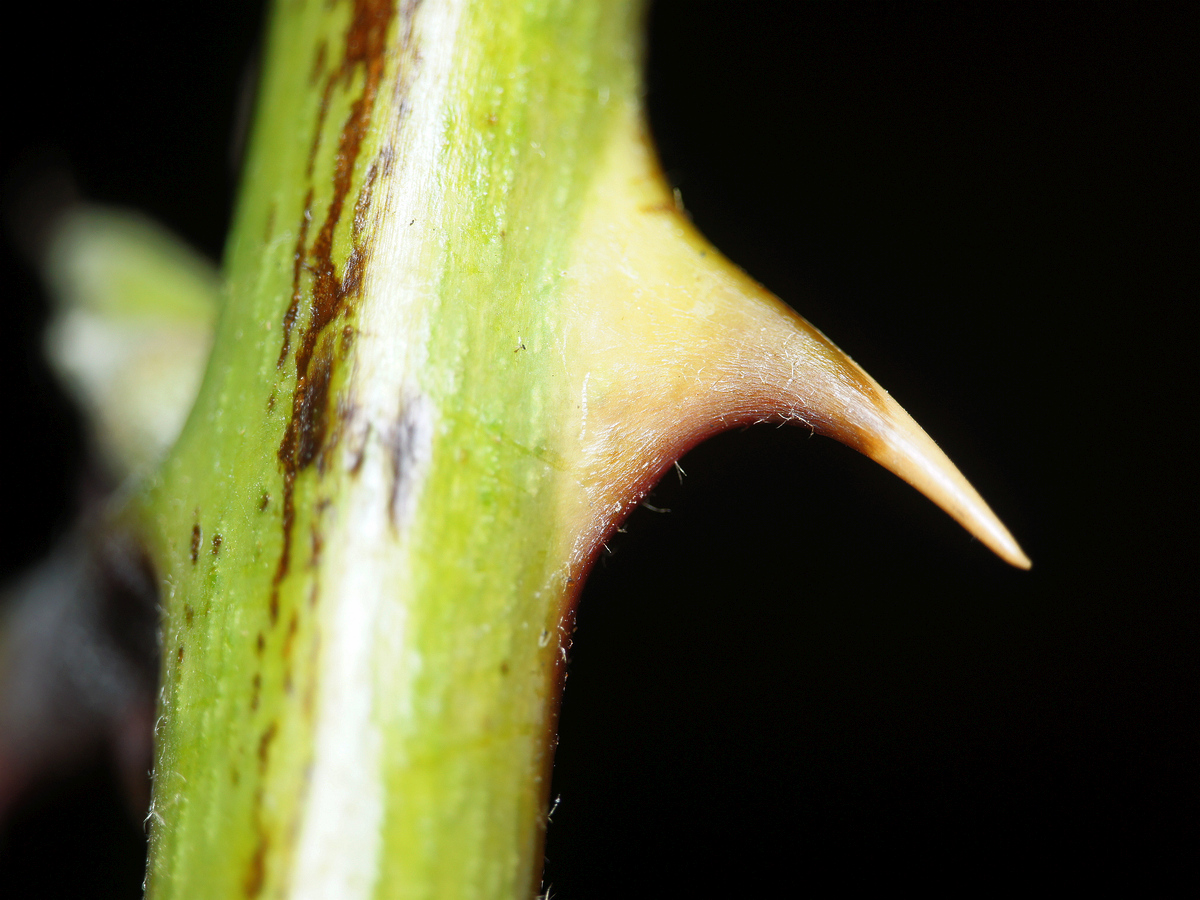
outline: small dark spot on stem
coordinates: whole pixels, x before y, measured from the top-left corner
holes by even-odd
[[[270,493],[264,492],[261,497],[258,507],[259,511],[266,511],[271,499]]]
[[[218,555],[224,539],[220,533],[214,533],[211,542],[212,547],[211,552],[214,557]]]
[[[176,658],[177,660],[177,665],[182,663],[184,655],[184,646],[180,643],[177,648]]]
[[[264,885],[265,875],[265,859],[269,845],[269,839],[260,824],[257,845],[251,858],[244,882],[244,890],[247,898],[257,898],[261,893]]]
[[[310,566],[315,569],[319,567],[323,548],[323,535],[318,522],[313,522],[310,533],[311,553],[311,559]]]
[[[295,463],[299,469],[306,468],[314,462],[323,445],[328,426],[327,403],[332,371],[332,361],[327,353],[322,353],[315,358],[308,374],[297,387],[297,393],[301,395],[298,413],[298,430],[295,454]]]
[[[277,368],[282,368],[289,352],[292,331],[299,309],[301,298],[301,278],[307,253],[306,245],[308,233],[312,218],[313,191],[310,187],[305,199],[305,204],[293,256],[292,296],[283,320],[283,337],[280,355],[277,361]]]
[[[418,453],[420,402],[419,396],[401,399],[399,416],[392,428],[388,444],[392,465],[392,482],[389,503],[389,520],[395,527],[406,504],[413,476],[411,470]]]
[[[257,633],[256,644],[256,653],[261,656],[265,648],[265,639],[264,635],[261,631]]]
[[[358,441],[355,447],[349,468],[350,474],[358,474],[364,461],[366,448],[372,429],[371,423],[368,422],[362,432],[361,437]],[[345,418],[349,418],[353,413],[348,411]]]
[[[201,525],[197,523],[192,526],[190,557],[193,564],[197,563],[199,554],[199,550],[202,539]]]
[[[256,672],[252,680],[252,689],[250,705],[251,710],[257,710],[260,702],[261,685],[262,681],[261,674]]]
[[[316,53],[312,70],[310,74],[310,83],[315,85],[325,69],[327,53],[327,41],[323,39],[319,45]]]
[[[351,252],[347,260],[343,274],[341,288],[344,295],[355,297],[359,295],[361,287],[366,255],[357,245]]]
[[[184,609],[185,621],[186,625],[190,627],[192,625],[194,617],[194,608],[189,604],[185,604]]]
[[[298,630],[298,615],[294,610],[288,623],[283,646],[283,658],[290,659],[295,636]]]
[[[377,163],[372,163],[368,170],[354,208],[354,215],[352,223],[352,242],[357,245],[365,227],[371,203],[375,181],[378,173],[378,167]]]
[[[269,758],[270,746],[277,732],[277,726],[276,722],[272,721],[263,732],[260,738],[257,751],[260,771],[265,771],[268,764]]]

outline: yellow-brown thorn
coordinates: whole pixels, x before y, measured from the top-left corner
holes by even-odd
[[[573,557],[580,558],[614,518],[613,510],[627,510],[673,460],[709,434],[759,420],[796,421],[859,450],[921,491],[1000,557],[1016,567],[1028,569],[1032,563],[991,509],[928,435],[867,373],[816,329],[717,252],[679,211],[633,115],[623,145],[614,147],[587,210],[571,267],[565,352],[580,421],[577,443],[568,455],[580,460],[581,499],[565,512],[577,535]]]

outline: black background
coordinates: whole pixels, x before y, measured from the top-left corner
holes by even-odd
[[[1192,440],[1197,248],[1195,17],[1182,5],[1070,5],[705,3],[657,2],[650,26],[649,107],[666,168],[699,227],[731,257],[831,336],[895,395],[972,479],[1035,560],[1030,574],[1005,567],[912,490],[850,451],[796,429],[757,428],[720,437],[692,452],[650,499],[671,514],[635,513],[585,589],[562,716],[546,874],[557,898],[771,895],[780,877],[795,891],[814,883],[1026,883],[1048,865],[1055,881],[1134,876],[1147,888],[1175,867],[1194,867],[1200,832],[1200,680],[1197,673],[1196,504]],[[144,209],[217,258],[236,180],[229,153],[242,80],[261,24],[258,9],[228,2],[165,17],[155,4],[66,13],[47,3],[10,42],[31,52],[6,58],[10,127],[3,146],[4,212],[29,227],[17,199],[35,170],[70,171],[84,197]],[[5,452],[15,486],[6,496],[0,574],[9,577],[45,550],[70,521],[80,483],[81,430],[38,356],[45,301],[11,238],[5,246]],[[141,877],[141,833],[100,763],[30,799],[0,833],[0,884],[4,895],[136,897]]]

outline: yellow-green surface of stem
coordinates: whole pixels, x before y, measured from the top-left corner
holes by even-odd
[[[605,136],[636,101],[638,3],[609,0],[277,2],[272,12],[256,120],[224,271],[224,298],[213,351],[196,405],[175,448],[140,502],[164,588],[163,665],[151,825],[149,897],[481,898],[529,896],[538,886],[552,713],[568,626],[560,619],[571,576],[562,558],[557,493],[573,488],[555,433],[570,399],[555,330],[573,232]]]

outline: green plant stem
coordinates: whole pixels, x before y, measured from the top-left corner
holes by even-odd
[[[142,504],[164,585],[165,629],[148,885],[149,896],[520,897],[537,888],[554,699],[570,625],[561,618],[571,576],[561,561],[556,492],[571,488],[555,435],[567,398],[554,324],[573,230],[605,134],[636,97],[637,4],[628,2],[402,3],[277,3],[273,11],[258,115],[225,265],[226,294],[213,352],[195,409]]]

